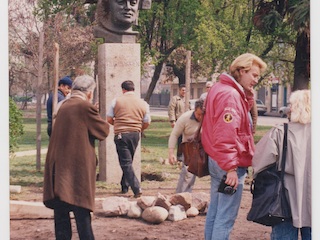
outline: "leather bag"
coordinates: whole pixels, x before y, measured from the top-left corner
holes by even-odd
[[[200,135],[202,121],[201,123],[194,138],[192,141],[186,142],[181,143],[181,148],[184,158],[184,163],[187,167],[187,170],[195,175],[199,177],[201,177],[209,175],[208,164],[208,156],[204,150],[204,149],[201,142],[201,133]]]
[[[264,170],[257,174],[257,175],[251,184],[251,193],[253,194],[253,198],[251,208],[247,216],[247,220],[251,221],[267,226],[273,226],[282,222],[287,221],[291,219],[291,211],[289,202],[287,198],[286,191],[284,184],[284,173],[286,156],[287,146],[287,130],[288,126],[285,122],[284,129],[283,151],[282,153],[281,168],[280,172],[277,168],[277,163],[273,163]]]

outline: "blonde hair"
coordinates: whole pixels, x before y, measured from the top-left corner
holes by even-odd
[[[239,70],[242,69],[246,70],[247,71],[251,69],[254,64],[257,65],[260,69],[261,73],[265,71],[267,67],[267,65],[262,59],[255,55],[250,53],[246,53],[237,57],[232,63],[229,68],[231,76],[232,75],[237,81],[239,77]]]
[[[207,81],[205,85],[207,87],[212,87],[213,86],[213,82],[211,81]]]
[[[292,93],[289,100],[290,102],[291,108],[290,106],[291,113],[290,118],[291,122],[296,122],[304,124],[310,123],[311,121],[311,101],[310,90],[297,90]]]

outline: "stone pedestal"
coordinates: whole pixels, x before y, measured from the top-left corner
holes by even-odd
[[[99,92],[99,100],[101,117],[106,118],[106,113],[110,106],[112,101],[114,98],[122,95],[121,83],[126,80],[130,80],[134,82],[135,86],[135,93],[140,97],[140,80],[141,76],[140,69],[140,44],[132,43],[134,44],[114,43],[106,43],[100,45],[98,49],[98,70]],[[109,183],[120,183],[122,175],[122,171],[120,167],[114,139],[113,125],[110,125],[110,133],[106,140],[99,143],[99,180]],[[137,177],[141,182],[141,142],[139,142],[134,158],[133,167]]]

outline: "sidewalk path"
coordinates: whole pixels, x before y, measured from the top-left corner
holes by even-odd
[[[15,152],[15,156],[18,157],[25,156],[29,156],[36,155],[36,150],[28,150],[30,151],[25,151]],[[47,149],[41,149],[41,154],[45,154],[47,153]]]

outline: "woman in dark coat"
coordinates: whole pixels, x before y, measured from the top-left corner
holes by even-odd
[[[58,110],[53,116],[54,120],[53,130],[50,140],[45,164],[43,201],[46,207],[54,209],[54,215],[56,239],[71,239],[72,233],[69,212],[73,211],[75,218],[80,239],[94,239],[91,223],[91,217],[90,213],[94,208],[96,173],[96,169],[97,163],[95,151],[95,139],[103,140],[109,135],[109,124],[100,117],[97,107],[91,103],[95,86],[94,78],[85,75],[76,78],[72,86],[72,90],[70,98],[59,103]]]

